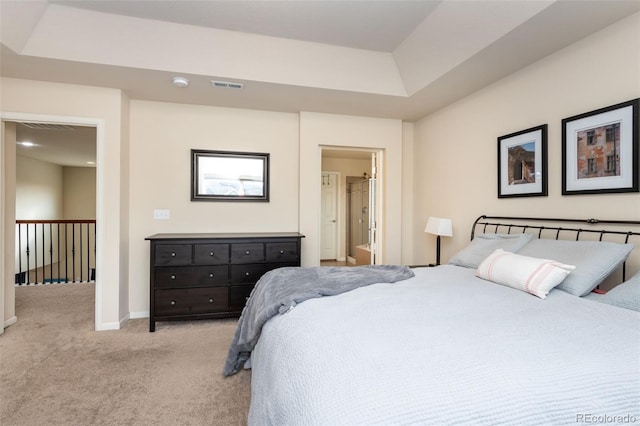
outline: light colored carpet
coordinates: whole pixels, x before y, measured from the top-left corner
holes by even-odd
[[[16,287],[16,311],[19,321],[6,329],[0,340],[0,422],[3,426],[66,425],[246,425],[250,394],[250,371],[242,371],[230,378],[223,378],[221,372],[237,320],[216,320],[181,322],[157,322],[156,333],[149,333],[147,319],[131,320],[121,330],[94,332],[94,284],[62,284],[58,285]]]

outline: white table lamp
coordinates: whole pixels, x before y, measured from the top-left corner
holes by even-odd
[[[452,236],[452,220],[447,218],[429,217],[427,224],[425,228],[425,232],[436,235],[436,265],[440,265],[440,242],[441,236]]]

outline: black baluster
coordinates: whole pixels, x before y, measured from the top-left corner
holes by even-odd
[[[65,242],[64,246],[65,258],[65,282],[69,283],[68,262],[68,223],[64,223],[65,237]]]
[[[37,260],[38,255],[37,236],[37,225],[38,224],[34,223],[34,255],[35,253],[34,265],[35,277],[34,284],[38,282],[38,258]]]
[[[27,286],[30,282],[30,271],[29,267],[30,255],[30,247],[29,240],[30,242],[29,231],[29,225],[27,222],[26,227],[26,234],[27,232],[26,239],[27,243],[26,244],[26,262],[27,260],[26,270],[27,280],[26,278]]]
[[[58,221],[57,226],[57,265],[58,263],[57,270],[58,271],[57,278],[57,282],[61,284],[61,278],[60,274],[61,270],[60,259],[60,224]]]
[[[19,285],[23,285],[22,270],[22,248],[21,231],[22,225],[18,223],[18,240],[19,266],[19,273],[18,277]]]
[[[50,247],[49,251],[50,255],[50,279],[53,284],[53,278],[53,249],[52,228],[52,223],[49,223],[49,227]]]
[[[91,281],[90,264],[90,223],[88,222],[86,223],[87,231],[87,282]]]
[[[75,223],[72,223],[72,273],[72,282],[75,282],[75,232]]]
[[[83,251],[82,247],[83,247],[82,223],[78,223],[80,237],[79,235],[79,246],[80,260],[79,264],[80,272],[80,282],[83,282]]]
[[[96,276],[97,250],[96,251],[97,245],[97,225],[95,221],[93,222],[94,230],[94,268],[93,281],[97,280],[96,279]]]

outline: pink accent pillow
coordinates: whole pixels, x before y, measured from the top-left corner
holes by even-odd
[[[551,260],[528,257],[497,249],[478,266],[475,276],[509,287],[530,293],[540,298],[544,299],[551,289],[560,284],[572,270],[576,267]]]

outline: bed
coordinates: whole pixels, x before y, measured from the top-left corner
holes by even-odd
[[[630,423],[640,421],[640,315],[633,301],[640,283],[640,274],[634,274],[629,256],[640,221],[591,221],[576,227],[573,220],[562,219],[559,226],[549,226],[549,219],[507,218],[481,216],[472,226],[472,242],[452,258],[449,265],[413,268],[413,276],[396,282],[368,284],[327,297],[311,297],[266,320],[250,353],[252,376],[251,405],[248,421],[249,425],[366,425],[531,424]],[[497,283],[477,276],[489,258],[497,253],[506,256],[509,266],[542,258],[546,263],[552,256],[569,259],[553,259],[554,267],[569,269],[563,278],[546,291]],[[622,283],[622,299],[595,294],[590,291],[615,274]],[[559,248],[542,241],[550,231],[554,242],[572,231],[571,241],[561,241]],[[494,276],[500,278],[498,262],[492,264]]]

